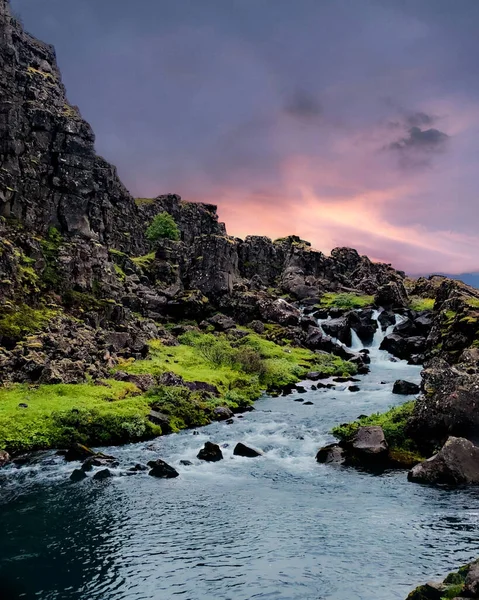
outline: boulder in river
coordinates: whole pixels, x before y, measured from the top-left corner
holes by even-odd
[[[262,452],[256,450],[247,446],[241,442],[237,443],[234,449],[233,454],[237,456],[248,457],[252,458],[262,456]]]
[[[83,470],[81,469],[76,469],[71,473],[70,478],[71,482],[78,482],[86,478],[87,476]]]
[[[382,457],[387,455],[388,449],[388,445],[382,429],[380,426],[363,426],[359,428],[352,441],[351,448],[354,454],[369,457]]]
[[[393,386],[393,394],[408,395],[418,394],[420,390],[419,386],[417,384],[403,380],[396,380]]]
[[[171,466],[161,459],[158,459],[154,461],[149,461],[147,464],[151,469],[148,474],[155,477],[160,478],[175,478],[179,476],[179,473]]]
[[[213,411],[213,418],[217,421],[225,421],[232,418],[234,414],[230,408],[226,406],[218,406],[220,407],[216,407]]]
[[[437,454],[413,467],[408,474],[408,480],[413,482],[437,484],[448,484],[452,485],[469,484],[479,484],[479,447],[475,446],[472,442],[464,438],[459,438],[451,436]]]
[[[95,467],[115,467],[119,465],[118,461],[111,457],[104,457],[100,454],[91,456],[84,460],[81,469],[86,472],[91,471]]]
[[[219,446],[211,442],[207,441],[202,449],[198,453],[197,458],[209,462],[214,462],[219,461],[223,459],[223,455],[221,450]]]
[[[65,460],[70,462],[71,461],[82,461],[90,457],[95,455],[95,452],[89,448],[79,443],[75,443],[66,451],[65,456]]]
[[[10,455],[4,450],[0,450],[0,467],[2,467],[9,463],[10,461]]]
[[[93,479],[99,481],[107,479],[113,476],[111,472],[108,468],[106,468],[98,471],[93,475]]]
[[[321,448],[320,449],[317,454],[316,457],[317,462],[321,463],[330,464],[343,464],[345,461],[345,450],[337,443],[333,443]]]

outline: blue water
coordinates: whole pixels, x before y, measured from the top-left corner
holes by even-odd
[[[0,599],[37,598],[44,600],[161,600],[166,599],[199,600],[387,600],[404,599],[413,586],[441,575],[479,555],[479,492],[476,488],[449,490],[408,483],[404,471],[391,471],[379,476],[345,468],[316,464],[314,455],[320,446],[332,440],[328,432],[333,425],[405,401],[391,394],[392,384],[397,377],[419,382],[420,368],[389,360],[390,356],[373,348],[371,374],[361,377],[360,392],[351,393],[343,383],[332,390],[312,390],[283,398],[263,398],[256,403],[256,410],[229,425],[217,423],[200,430],[166,436],[147,443],[107,449],[122,461],[115,477],[103,482],[88,480],[73,485],[68,478],[73,466],[48,453],[35,465],[2,469],[0,484]],[[172,480],[158,480],[145,474],[123,476],[129,466],[160,457],[176,467],[181,476]],[[228,445],[223,462],[209,464],[198,461],[195,455],[206,440]],[[238,440],[266,451],[263,457],[255,459],[232,457],[232,449]],[[181,458],[193,461],[192,467],[179,465]],[[297,399],[313,401],[313,406],[306,406]]]

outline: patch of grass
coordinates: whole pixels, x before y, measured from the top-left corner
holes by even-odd
[[[147,373],[158,375],[170,371],[180,376],[187,382],[200,381],[215,385],[225,398],[234,398],[236,402],[246,404],[258,398],[265,389],[276,389],[299,380],[310,370],[320,370],[326,374],[337,375],[353,374],[357,371],[354,365],[335,356],[324,354],[317,354],[305,349],[278,345],[254,333],[250,333],[239,341],[231,340],[225,335],[216,335],[191,331],[179,337],[180,346],[165,346],[159,341],[150,342],[150,359],[134,362],[121,368],[129,372],[138,374]]]
[[[470,307],[475,308],[479,308],[479,299],[477,298],[475,298],[469,297],[465,299],[465,303]]]
[[[25,385],[15,385],[0,389],[0,448],[13,452],[27,451],[36,449],[65,447],[74,442],[79,442],[87,445],[125,443],[147,438],[160,433],[161,429],[148,421],[146,417],[150,409],[148,401],[133,384],[110,380],[104,385],[82,384],[71,385],[63,384],[32,387]],[[28,404],[26,409],[18,406],[22,403]]]
[[[134,257],[131,259],[136,266],[140,268],[144,271],[147,271],[151,266],[155,259],[155,253],[154,251],[150,253],[142,256],[136,257]]]
[[[333,435],[342,441],[346,442],[351,441],[360,426],[381,426],[391,451],[401,452],[402,453],[407,452],[410,459],[417,458],[418,461],[423,459],[413,441],[405,433],[406,424],[414,409],[415,401],[410,401],[401,405],[390,408],[386,413],[377,413],[370,415],[349,423],[336,426],[332,431]]]
[[[409,307],[413,310],[418,312],[428,310],[433,310],[434,306],[435,300],[434,298],[423,298],[415,296],[411,296]]]
[[[451,600],[459,596],[460,596],[461,593],[464,587],[464,583],[453,585],[452,585],[448,587],[443,595],[442,594],[441,600]]]
[[[120,282],[124,282],[126,279],[126,275],[122,268],[118,265],[119,264],[114,263],[114,269]]]
[[[137,206],[152,205],[155,201],[155,199],[153,198],[135,198],[135,202]]]
[[[0,318],[0,336],[8,337],[12,339],[19,340],[27,334],[32,334],[41,330],[57,313],[57,311],[43,307],[37,308],[33,308],[24,304],[20,304],[5,310]]]
[[[349,293],[333,293],[328,292],[321,297],[319,307],[322,308],[335,308],[348,309],[363,308],[372,305],[374,302],[374,297],[369,295],[360,295]]]

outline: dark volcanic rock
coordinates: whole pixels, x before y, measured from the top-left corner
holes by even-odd
[[[92,479],[99,481],[101,481],[112,477],[113,475],[109,469],[105,468],[96,472],[93,476]]]
[[[468,440],[451,436],[442,448],[437,454],[425,461],[415,466],[408,474],[408,479],[414,482],[440,484],[450,484],[454,485],[463,484],[479,484],[479,448]]]
[[[213,418],[218,421],[226,421],[232,418],[234,415],[233,411],[228,407],[226,406],[222,406],[220,407],[216,407],[213,411]]]
[[[423,336],[403,337],[395,332],[385,337],[380,345],[380,349],[385,350],[392,354],[394,356],[401,359],[409,359],[411,356],[421,354],[424,352],[426,345],[426,340]]]
[[[89,448],[81,444],[76,443],[70,447],[67,451],[65,455],[65,461],[81,461],[93,456],[95,456],[95,452]]]
[[[418,394],[420,390],[419,386],[417,384],[403,380],[396,380],[393,386],[393,394],[409,395]]]
[[[408,300],[408,296],[402,281],[391,281],[380,287],[376,292],[374,300],[376,305],[386,308],[394,307],[392,308],[407,306]]]
[[[215,462],[223,459],[223,455],[221,450],[218,445],[208,441],[204,446],[199,452],[197,456],[200,460],[211,462]]]
[[[86,478],[87,476],[85,472],[81,469],[76,469],[71,473],[70,478],[70,480],[74,482],[78,482]]]
[[[346,459],[344,450],[338,443],[334,443],[326,446],[320,449],[317,454],[316,457],[317,462],[322,463],[329,464],[333,463],[336,464],[344,464]]]
[[[464,437],[479,442],[479,374],[476,369],[478,364],[475,359],[476,349],[464,354],[463,361],[453,367],[440,358],[435,358],[428,362],[422,374],[423,378],[422,387],[423,393],[416,401],[412,417],[408,423],[407,432],[425,452],[431,452],[437,447],[443,445],[448,436]]]
[[[5,451],[4,450],[0,450],[0,467],[2,467],[9,463],[11,459],[10,455]]]
[[[152,468],[151,469],[148,474],[155,477],[162,478],[175,478],[179,476],[178,472],[164,461],[160,459],[156,459],[158,460],[148,462],[148,466]]]
[[[387,454],[388,446],[382,428],[378,426],[364,426],[359,428],[352,441],[351,448],[355,455],[363,455],[369,457],[382,457]]]
[[[256,450],[247,446],[240,442],[241,443],[237,443],[234,449],[233,454],[237,456],[248,457],[252,458],[262,456],[262,452]]]
[[[171,432],[170,417],[165,414],[155,410],[151,410],[147,416],[148,420],[157,425],[161,427],[162,434]]]
[[[336,319],[332,319],[323,323],[322,326],[324,332],[328,335],[332,337],[349,346],[351,345],[351,327],[346,317],[341,317]]]

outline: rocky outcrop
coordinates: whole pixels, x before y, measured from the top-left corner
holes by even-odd
[[[204,446],[198,453],[197,458],[204,461],[209,462],[215,462],[219,461],[223,459],[223,455],[221,450],[218,445],[208,441]]]
[[[419,386],[417,384],[403,380],[396,380],[394,383],[392,393],[402,395],[409,395],[418,394],[420,390]]]
[[[151,476],[159,478],[175,478],[179,476],[179,473],[171,466],[161,459],[156,460],[148,462],[148,466],[151,468],[148,474]]]
[[[247,446],[240,442],[236,444],[233,453],[236,457],[237,456],[252,458],[262,456],[262,452],[259,451]]]
[[[83,236],[132,252],[143,247],[141,222],[133,200],[117,177],[116,170],[94,152],[94,135],[88,123],[82,119],[78,108],[69,104],[58,68],[54,49],[24,32],[22,26],[11,14],[6,0],[1,0],[0,5],[0,161],[0,214],[6,217],[14,217],[38,233],[46,233],[50,226],[55,226],[62,231]]]
[[[441,600],[448,598],[459,600],[470,598],[479,598],[479,560],[460,567],[456,572],[450,573],[441,583],[432,582],[419,586],[408,595],[407,600]]]
[[[445,360],[438,358],[433,359],[427,363],[423,372],[422,393],[416,402],[413,414],[408,424],[407,433],[428,453],[443,445],[448,436],[464,437],[474,441],[479,439],[479,349],[472,349],[462,354],[461,362],[453,366],[449,365]]]
[[[408,479],[413,482],[436,484],[447,484],[451,485],[470,484],[479,484],[479,448],[468,440],[451,436],[437,454],[413,467],[408,475]]]

